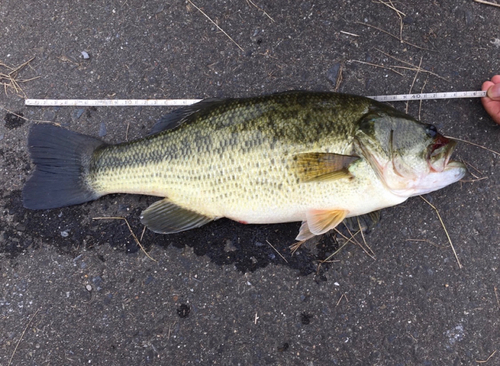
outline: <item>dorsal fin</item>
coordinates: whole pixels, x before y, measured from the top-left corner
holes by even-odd
[[[158,121],[153,127],[149,134],[150,135],[175,128],[179,126],[191,115],[201,110],[218,104],[224,101],[223,99],[215,98],[207,98],[195,104],[177,109],[161,117]]]

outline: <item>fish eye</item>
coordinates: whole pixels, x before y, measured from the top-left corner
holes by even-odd
[[[426,128],[426,133],[429,137],[434,138],[438,133],[436,127],[433,125],[428,125]]]

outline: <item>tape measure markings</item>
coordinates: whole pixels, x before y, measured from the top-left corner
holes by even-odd
[[[25,99],[25,105],[30,106],[39,106],[43,107],[52,106],[88,107],[93,106],[163,106],[178,107],[192,105],[203,99]],[[406,101],[419,100],[446,99],[467,98],[477,98],[486,96],[486,91],[461,91],[457,92],[447,92],[433,93],[411,94],[388,95],[372,96],[367,97],[382,102]]]

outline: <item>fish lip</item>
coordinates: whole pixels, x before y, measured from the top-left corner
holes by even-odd
[[[432,172],[440,172],[444,171],[449,164],[452,155],[456,147],[457,142],[442,135],[438,134],[434,140],[433,144],[429,145],[427,156],[429,167]]]

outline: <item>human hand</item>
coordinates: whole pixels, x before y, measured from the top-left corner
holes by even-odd
[[[487,90],[487,97],[481,98],[483,106],[487,112],[497,124],[500,124],[500,75],[496,75],[492,77],[491,81],[487,81],[482,84],[482,89],[483,91]]]

